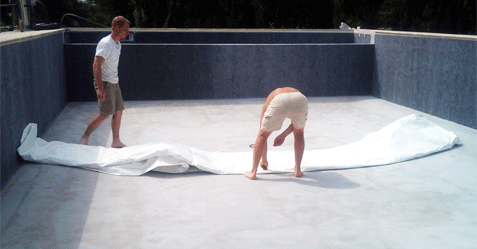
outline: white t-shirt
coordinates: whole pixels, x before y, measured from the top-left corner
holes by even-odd
[[[97,46],[95,56],[104,57],[105,61],[102,66],[102,80],[112,83],[119,83],[118,70],[118,66],[121,49],[121,45],[119,41],[117,45],[110,35],[107,36],[101,39]]]

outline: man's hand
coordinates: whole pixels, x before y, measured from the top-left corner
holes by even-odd
[[[285,140],[286,136],[281,136],[284,134],[281,134],[275,138],[273,146],[281,146]]]
[[[106,97],[106,93],[105,92],[100,90],[99,88],[97,91],[96,90],[98,100],[103,101],[104,101]]]

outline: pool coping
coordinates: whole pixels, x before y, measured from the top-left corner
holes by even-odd
[[[376,35],[390,35],[412,37],[432,38],[453,39],[462,40],[477,41],[477,35],[460,35],[435,33],[398,31],[382,30],[358,29],[339,30],[335,29],[255,29],[187,29],[165,28],[131,28],[131,31],[138,32],[208,32],[213,33],[217,32],[238,33],[274,33],[278,32],[287,33],[351,33],[375,36]],[[65,31],[82,32],[100,32],[109,31],[111,28],[61,28],[61,29],[37,31],[28,31],[22,32],[18,31],[4,32],[0,33],[0,47],[12,44],[31,40],[54,34],[62,33]]]

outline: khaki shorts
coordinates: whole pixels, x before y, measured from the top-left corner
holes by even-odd
[[[262,122],[261,129],[268,132],[276,131],[281,129],[283,122],[285,118],[289,118],[296,129],[300,129],[304,128],[307,118],[308,108],[308,104],[307,100],[305,96],[299,92],[289,92],[276,95],[272,100],[266,110]]]
[[[125,109],[119,84],[109,83],[110,82],[103,81],[103,85],[106,93],[106,97],[104,101],[102,101],[98,99],[98,104],[100,113],[106,115],[114,115],[116,111],[123,110]],[[94,84],[95,90],[98,90],[98,87],[95,81]]]

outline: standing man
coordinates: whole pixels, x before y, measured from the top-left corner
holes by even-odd
[[[98,100],[99,110],[100,113],[91,120],[84,134],[78,143],[87,145],[91,133],[95,131],[103,121],[109,118],[109,115],[113,115],[111,122],[113,137],[111,147],[116,148],[121,148],[126,146],[120,141],[119,134],[122,113],[124,108],[121,91],[119,87],[118,66],[121,49],[121,44],[119,41],[126,38],[129,34],[130,22],[125,18],[121,16],[116,16],[112,22],[112,30],[111,34],[101,40],[97,45],[95,57],[93,65],[94,83]]]
[[[295,176],[300,177],[303,175],[301,171],[301,163],[305,147],[304,136],[304,127],[307,119],[308,107],[307,98],[296,89],[289,87],[279,88],[271,92],[267,98],[265,103],[262,109],[260,125],[261,127],[254,146],[253,157],[253,165],[252,170],[244,174],[250,179],[256,179],[257,169],[261,158],[260,166],[265,170],[268,170],[267,151],[267,142],[268,138],[273,131],[280,130],[285,118],[291,119],[291,123],[289,127],[274,140],[274,146],[278,146],[282,145],[286,137],[293,132],[295,140],[294,146],[295,152]]]

